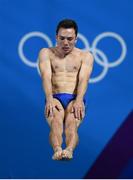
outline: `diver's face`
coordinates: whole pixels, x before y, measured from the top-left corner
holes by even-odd
[[[76,37],[75,30],[73,28],[69,28],[65,29],[66,28],[60,28],[57,35],[56,34],[57,45],[64,54],[69,54],[71,52],[75,45],[76,41]]]

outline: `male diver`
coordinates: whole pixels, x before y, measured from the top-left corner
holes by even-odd
[[[43,86],[45,93],[46,98],[45,113],[46,118],[50,127],[50,141],[54,151],[53,158],[54,160],[69,159],[73,158],[73,152],[78,142],[78,135],[77,131],[80,124],[85,115],[85,101],[84,97],[92,70],[93,66],[93,55],[89,52],[84,52],[80,49],[76,48],[75,46],[77,39],[78,27],[75,21],[70,19],[66,19],[59,22],[56,31],[56,39],[57,43],[56,47],[48,48],[44,48],[40,50],[39,57],[39,66],[41,74]],[[66,147],[63,151],[62,146],[62,136],[64,130],[65,136]]]

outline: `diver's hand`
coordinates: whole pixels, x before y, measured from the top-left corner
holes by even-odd
[[[60,112],[62,110],[60,106],[56,103],[54,102],[54,98],[52,98],[46,101],[45,109],[45,113],[46,117],[53,117],[54,115],[55,110],[59,111]]]
[[[45,109],[45,113],[46,117],[53,117],[54,113],[54,107],[55,109],[54,100],[52,97],[51,99],[46,101]]]
[[[85,115],[85,111],[84,104],[83,100],[75,100],[72,106],[72,111],[70,112],[73,112],[75,117],[76,118],[80,120],[83,119],[84,115]]]

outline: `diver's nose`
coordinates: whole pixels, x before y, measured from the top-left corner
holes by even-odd
[[[68,45],[68,41],[65,37],[64,41],[64,45]]]

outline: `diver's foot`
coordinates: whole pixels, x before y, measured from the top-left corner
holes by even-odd
[[[73,157],[73,152],[72,148],[67,148],[63,150],[62,153],[62,158],[68,160],[72,159]]]
[[[53,160],[61,160],[62,158],[62,148],[60,147],[56,147],[54,150],[54,155],[52,157]]]

